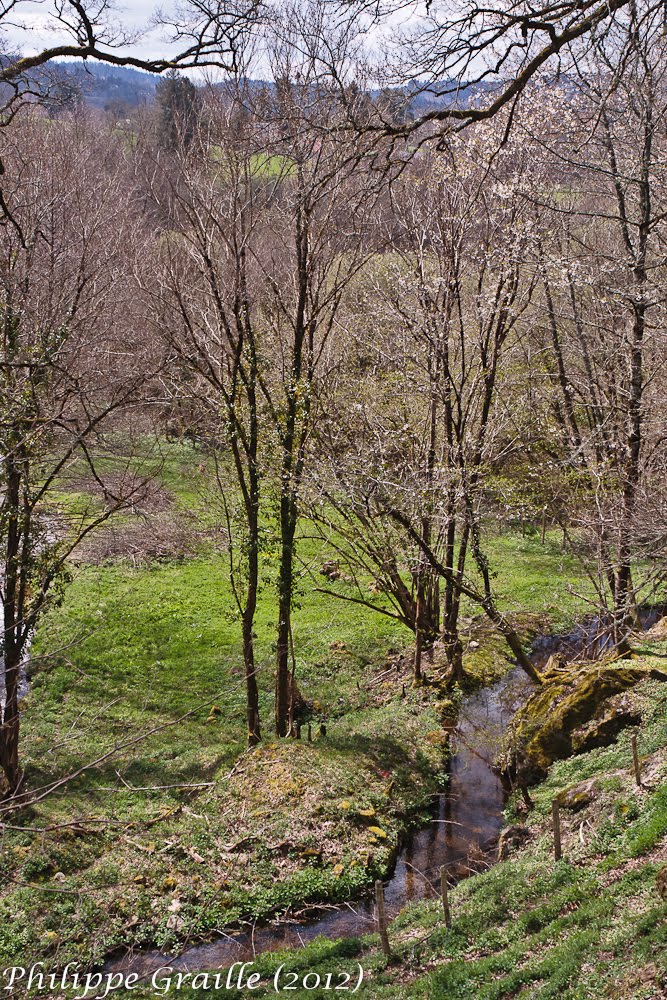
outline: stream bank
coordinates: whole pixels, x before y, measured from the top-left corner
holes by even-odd
[[[519,668],[514,668],[500,681],[463,699],[454,738],[455,744],[448,766],[449,778],[447,790],[437,796],[430,822],[410,835],[399,853],[391,876],[386,884],[385,895],[388,917],[392,918],[409,902],[437,895],[441,866],[447,867],[453,882],[493,864],[498,835],[503,825],[503,809],[506,799],[502,784],[493,767],[505,727],[514,712],[532,688],[532,684]],[[371,900],[362,900],[339,907],[322,907],[325,914],[303,920],[278,920],[266,925],[223,935],[215,940],[189,948],[175,959],[155,950],[131,953],[108,963],[108,971],[132,972],[144,977],[167,964],[178,970],[203,970],[228,965],[266,951],[299,947],[320,935],[329,939],[360,936],[374,929],[374,909]]]
[[[495,860],[497,840],[503,825],[507,792],[494,766],[508,721],[533,690],[533,684],[519,668],[514,668],[497,682],[463,699],[455,732],[453,751],[448,763],[448,789],[436,797],[431,822],[409,835],[398,854],[390,879],[384,884],[388,918],[394,918],[407,903],[438,896],[440,868],[446,866],[452,883],[491,866]],[[265,925],[223,935],[212,941],[185,949],[176,959],[156,950],[138,951],[110,961],[105,968],[149,977],[155,969],[168,964],[176,970],[198,971],[229,965],[238,960],[250,960],[262,952],[301,947],[319,935],[329,939],[357,937],[374,930],[374,906],[370,900],[360,900],[337,907],[319,907],[320,915],[297,919],[282,918]],[[598,622],[592,619],[562,636],[539,636],[533,644],[533,659],[542,667],[554,652],[570,658],[586,650],[598,629]],[[643,616],[642,625],[646,629],[659,619],[663,608],[649,609]]]

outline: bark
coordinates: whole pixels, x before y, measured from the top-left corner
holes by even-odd
[[[290,645],[293,580],[293,550],[295,523],[293,509],[293,498],[286,492],[281,498],[281,551],[278,586],[279,610],[277,632],[275,691],[275,726],[277,735],[282,737],[288,735],[291,697]]]
[[[21,592],[21,535],[19,519],[21,480],[18,464],[12,456],[6,456],[5,463],[7,533],[4,564],[5,575],[4,586],[4,665],[5,699],[0,728],[0,765],[6,779],[8,795],[14,794],[19,780],[19,741],[20,719],[18,705],[20,670],[22,655],[22,624],[20,620]]]

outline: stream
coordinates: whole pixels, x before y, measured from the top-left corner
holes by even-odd
[[[500,781],[491,766],[499,747],[504,727],[533,686],[520,668],[515,668],[500,681],[465,698],[462,704],[449,765],[449,781],[446,791],[436,796],[432,817],[428,825],[410,834],[398,855],[393,873],[384,886],[388,918],[394,917],[409,901],[422,899],[439,893],[440,867],[446,864],[452,882],[492,864],[497,837],[503,825],[504,792]],[[188,948],[175,959],[156,950],[131,952],[108,963],[106,970],[138,973],[142,978],[167,965],[176,970],[193,971],[208,970],[246,959],[265,951],[299,947],[320,934],[330,939],[363,935],[374,929],[374,905],[370,898],[338,907],[320,908],[320,914],[301,920],[283,918],[251,929],[225,934],[213,941]]]
[[[391,877],[384,883],[387,915],[391,920],[408,902],[439,895],[440,868],[447,866],[450,883],[493,864],[497,839],[504,824],[503,810],[506,798],[500,779],[491,767],[500,747],[505,726],[533,688],[532,682],[518,666],[495,683],[464,698],[453,738],[447,790],[436,796],[431,820],[427,825],[409,834],[397,857]],[[105,970],[139,974],[143,979],[165,965],[177,971],[204,971],[228,966],[237,961],[252,960],[257,953],[300,947],[320,934],[329,939],[360,936],[375,929],[373,900],[365,899],[334,907],[309,907],[310,916],[302,919],[284,917],[250,929],[226,933],[212,941],[187,948],[177,957],[170,957],[156,950],[138,950],[110,960]],[[537,666],[543,666],[551,653],[560,652],[568,659],[588,650],[596,640],[600,622],[592,618],[565,636],[539,636],[532,645],[532,657]],[[659,619],[665,608],[652,608],[642,613],[642,627],[647,629]]]

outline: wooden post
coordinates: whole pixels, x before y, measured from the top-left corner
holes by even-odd
[[[557,801],[555,798],[552,802],[553,834],[554,840],[554,856],[556,861],[560,860],[562,856],[561,845],[561,836],[560,825],[559,806]]]
[[[300,723],[296,723],[295,731],[296,733],[296,738],[297,740],[301,740],[301,725]]]
[[[447,873],[446,866],[442,866],[440,870],[441,892],[446,927],[450,928],[452,924],[450,907],[449,903],[448,892]]]
[[[308,742],[312,742],[312,726],[309,722],[308,727],[307,735],[308,737]]]
[[[380,935],[383,953],[387,957],[391,955],[387,929],[384,894],[384,888],[381,880],[376,880],[375,886],[376,892],[376,914],[378,929]]]
[[[634,770],[636,783],[638,787],[641,787],[641,774],[640,765],[637,747],[637,738],[636,734],[632,736],[631,741],[633,760]]]

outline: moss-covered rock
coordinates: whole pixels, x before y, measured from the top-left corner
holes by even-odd
[[[595,737],[595,728],[588,725],[595,719],[599,719],[599,739],[611,742],[626,722],[635,721],[632,713],[616,713],[612,707],[605,723],[605,710],[611,699],[649,677],[667,681],[667,672],[651,667],[629,666],[626,661],[608,661],[570,665],[566,671],[559,663],[545,678],[545,682],[532,696],[516,716],[509,732],[507,750],[500,763],[503,771],[512,778],[532,783],[544,776],[553,761],[569,757],[584,745],[589,749]]]
[[[602,792],[602,786],[599,780],[595,779],[591,779],[568,787],[562,790],[556,798],[560,807],[572,811],[578,811],[593,802]]]
[[[572,742],[573,748],[576,753],[586,752],[593,749],[609,745],[614,742],[620,732],[627,727],[639,725],[641,721],[641,714],[634,708],[630,696],[625,692],[607,700],[602,707],[597,717],[574,731],[572,735]]]
[[[522,824],[515,824],[502,829],[498,842],[498,860],[504,860],[525,845],[532,835],[530,829],[526,826]]]

